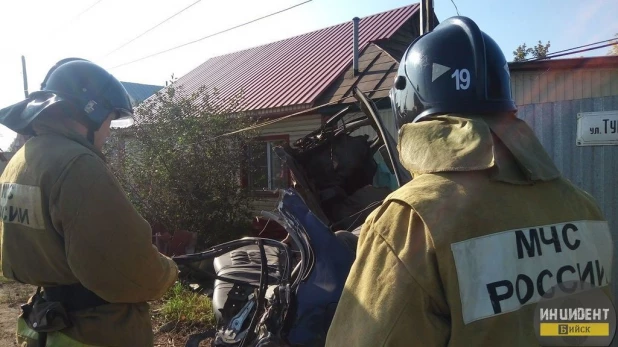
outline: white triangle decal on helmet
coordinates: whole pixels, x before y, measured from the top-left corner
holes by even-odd
[[[432,72],[432,82],[433,82],[442,75],[450,70],[451,68],[446,66],[435,63],[433,63]]]

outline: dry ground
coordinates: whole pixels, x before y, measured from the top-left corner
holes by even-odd
[[[26,302],[31,295],[35,292],[36,287],[8,281],[0,276],[0,346],[5,347],[16,347],[15,336],[15,331],[17,318],[20,313],[20,305]],[[153,329],[155,333],[155,347],[184,347],[186,342],[190,336],[204,331],[201,327],[191,326],[184,324],[176,324],[173,322],[165,322],[160,312],[162,301],[151,303],[153,323]],[[199,347],[211,347],[211,339],[207,339],[199,344]],[[212,336],[212,332],[206,332],[206,336]]]
[[[26,302],[30,296],[37,290],[34,287],[13,282],[10,282],[0,276],[0,346],[7,347],[17,346],[15,339],[15,333],[17,318],[20,313],[20,305]]]

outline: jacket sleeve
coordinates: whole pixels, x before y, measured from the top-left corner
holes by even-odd
[[[83,155],[73,162],[65,171],[52,190],[50,205],[50,212],[54,226],[64,237],[66,254],[70,268],[78,280],[86,287],[107,301],[114,303],[137,303],[159,299],[177,279],[178,269],[173,260],[159,253],[153,244],[150,225],[140,215],[131,204],[118,182],[108,169],[103,161],[91,155]]]
[[[362,229],[356,259],[353,265],[327,337],[327,347],[342,346],[370,347],[389,346],[446,346],[449,340],[450,328],[447,301],[437,293],[432,293],[430,287],[439,286],[435,277],[423,275],[437,273],[436,263],[431,260],[431,244],[424,241],[426,232],[423,222],[413,210],[396,202],[389,202],[368,218]],[[418,279],[415,275],[419,270],[423,280]]]

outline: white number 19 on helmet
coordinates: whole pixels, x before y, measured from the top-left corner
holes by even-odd
[[[455,82],[456,90],[466,90],[469,88],[470,84],[470,73],[468,69],[458,69],[454,71],[454,72],[451,76],[451,78],[455,78]]]

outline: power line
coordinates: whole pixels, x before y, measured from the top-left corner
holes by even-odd
[[[333,101],[323,104],[315,106],[311,108],[307,109],[285,116],[262,122],[262,123],[253,125],[234,131],[216,136],[214,139],[221,137],[232,135],[242,132],[259,128],[277,123],[289,118],[304,114],[310,113],[320,109],[327,106],[334,105],[340,102],[352,98],[356,98],[353,96],[348,96],[346,97],[342,97]],[[375,89],[371,90],[363,91],[364,93],[368,93],[380,91],[386,91],[391,89],[389,88],[383,88],[379,89]]]
[[[345,100],[355,98],[355,96],[351,96],[341,97],[341,98],[322,104],[285,116],[262,122],[258,124],[254,124],[247,127],[230,132],[218,135],[209,140],[216,140],[222,137],[225,137],[243,132],[253,130],[274,124],[293,117],[306,114],[313,113],[318,110],[327,106],[335,105]],[[371,93],[381,91],[387,91],[391,88],[381,88],[379,89],[375,89],[363,91],[361,92],[365,93]],[[189,143],[188,146],[195,145],[199,143]],[[389,96],[379,99],[379,101],[388,97]]]
[[[456,10],[457,15],[460,16],[457,6],[454,1],[455,0],[451,0],[451,1],[454,6]]]
[[[599,44],[608,42],[617,41],[617,38],[612,38],[614,39],[610,39],[592,43],[563,50],[547,54],[545,58],[549,58],[554,56],[560,53],[566,52],[581,48],[593,46]],[[525,61],[540,60],[538,59],[540,58],[531,58],[527,59],[522,61]],[[601,46],[603,47],[594,48],[592,49],[596,49],[605,47],[606,46]],[[574,52],[572,53],[576,53],[578,52]]]
[[[113,69],[132,64],[149,58],[181,48],[201,41],[221,34],[241,27],[272,16],[276,15],[307,3],[311,2],[313,0],[308,0],[290,7],[284,9],[244,23],[209,35],[193,41],[177,46],[155,53],[149,55],[132,61],[115,66],[110,69]]]
[[[104,0],[98,0],[87,8],[81,12],[70,19],[69,19],[62,21],[54,26],[50,31],[51,32],[60,32],[68,28],[70,24],[77,20],[77,19],[103,1]]]
[[[105,57],[106,57],[119,50],[131,43],[140,38],[149,32],[155,29],[166,22],[185,11],[192,7],[201,1],[202,0],[198,0],[193,3],[172,15],[161,22],[150,28],[136,37],[118,47],[105,55]]]
[[[615,43],[609,43],[607,44],[606,44],[594,47],[584,49],[580,50],[574,51],[558,54],[556,54],[542,58],[538,58],[531,60],[527,60],[530,61],[536,61],[554,58],[557,57],[569,55],[577,53],[585,52],[594,50],[598,49],[615,45]]]
[[[99,0],[97,1],[86,9],[74,17],[71,21],[75,20],[90,10],[104,0]]]

